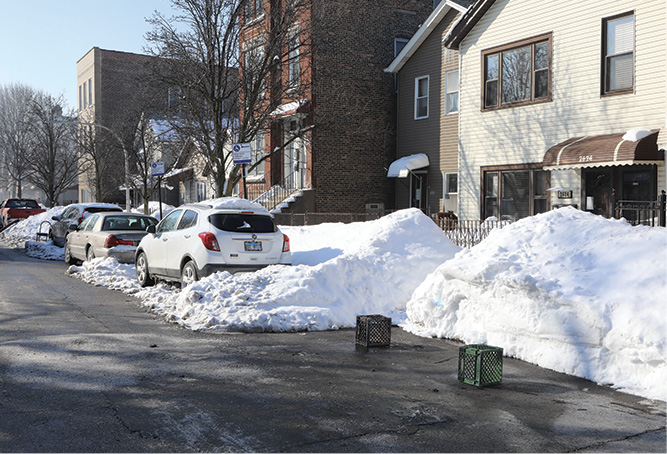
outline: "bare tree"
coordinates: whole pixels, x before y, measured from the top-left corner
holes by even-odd
[[[34,90],[27,86],[19,84],[14,84],[0,87],[0,147],[3,151],[5,167],[16,188],[17,197],[22,197],[23,185],[32,171],[29,156],[33,141],[31,122],[31,102],[35,95]]]
[[[136,127],[134,145],[130,151],[134,169],[131,185],[143,200],[144,212],[148,214],[148,204],[158,187],[157,179],[152,177],[152,171],[151,164],[159,161],[163,162],[167,171],[172,167],[176,159],[176,151],[182,147],[183,141],[179,135],[167,120],[151,118],[147,115],[142,115]]]
[[[65,104],[63,96],[56,98],[44,93],[37,93],[31,104],[33,146],[30,152],[28,180],[45,193],[49,206],[55,206],[59,196],[76,182],[79,170],[79,163],[72,126],[62,122],[74,117],[72,113],[67,116],[63,116],[63,111]]]
[[[76,140],[79,151],[79,165],[81,169],[79,182],[92,189],[96,192],[91,195],[93,200],[102,201],[115,194],[124,178],[124,173],[118,169],[123,167],[123,162],[114,161],[110,156],[117,156],[114,152],[119,146],[117,139],[104,129],[91,125],[84,124],[77,127]]]
[[[271,116],[277,106],[290,100],[300,101],[310,89],[297,75],[310,71],[308,54],[311,48],[308,15],[311,0],[279,0],[268,2],[261,0],[172,0],[172,7],[179,13],[169,18],[157,13],[150,19],[153,29],[146,36],[149,45],[147,52],[164,59],[160,79],[180,95],[180,120],[173,124],[182,134],[196,140],[215,180],[217,196],[229,196],[241,177],[240,166],[234,166],[231,151],[231,143],[250,142],[269,127]],[[273,153],[280,151],[278,146]]]

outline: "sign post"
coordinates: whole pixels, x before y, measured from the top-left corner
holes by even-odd
[[[161,162],[155,162],[151,163],[151,177],[157,177],[158,181],[158,192],[159,204],[160,220],[162,220],[162,203],[161,184],[161,180],[164,173],[164,162],[160,161]]]
[[[252,149],[250,143],[237,143],[232,146],[233,161],[234,165],[241,165],[242,169],[243,187],[244,192],[244,196],[246,199],[248,198],[246,181],[246,172],[245,165],[251,163],[252,159]]]

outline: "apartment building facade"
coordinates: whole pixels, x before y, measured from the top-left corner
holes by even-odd
[[[81,136],[88,136],[85,147],[90,153],[83,152],[84,158],[88,161],[86,169],[79,177],[79,202],[98,201],[124,203],[125,197],[121,188],[125,182],[125,162],[124,149],[129,150],[133,145],[137,125],[142,115],[151,111],[166,112],[169,106],[168,88],[160,86],[152,76],[158,63],[158,58],[139,54],[101,49],[95,46],[83,56],[77,63],[78,122],[90,124],[87,126],[79,125]]]
[[[395,133],[396,115],[395,81],[393,75],[383,72],[396,56],[396,39],[408,41],[433,9],[433,0],[390,0],[381,2],[341,0],[330,1],[314,0],[299,15],[292,24],[293,36],[280,54],[284,55],[274,76],[284,84],[301,88],[293,91],[280,89],[280,97],[269,97],[274,106],[271,118],[254,145],[257,155],[269,154],[278,147],[282,152],[273,154],[248,181],[264,193],[277,186],[287,186],[313,192],[312,203],[308,210],[323,212],[362,212],[370,208],[394,208],[394,181],[386,178],[386,170],[395,159],[396,141]],[[255,0],[240,43],[242,54],[257,48],[248,44],[258,39],[258,29],[268,30],[264,23],[271,17],[272,8],[286,7],[287,2]]]

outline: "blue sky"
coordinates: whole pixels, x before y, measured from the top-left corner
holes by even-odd
[[[76,62],[93,47],[130,52],[141,53],[145,43],[144,35],[151,27],[145,20],[156,10],[170,16],[170,0],[0,0],[0,85],[19,82],[55,95],[64,94],[69,107],[74,107],[76,100]]]

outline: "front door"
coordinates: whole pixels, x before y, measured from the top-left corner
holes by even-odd
[[[415,207],[423,210],[427,209],[427,171],[415,171],[410,173],[410,178],[411,182],[410,187],[410,207]]]
[[[285,147],[283,159],[284,167],[284,179],[286,188],[291,189],[301,189],[306,187],[305,181],[306,173],[306,160],[304,144],[302,138],[296,138]],[[288,120],[287,127],[288,131],[285,137],[285,141],[290,140],[294,135],[298,134],[298,130],[299,120]]]
[[[583,200],[584,209],[591,212],[608,218],[612,216],[612,212],[614,199],[612,168],[596,168],[594,169],[584,169],[584,185],[585,191]]]

